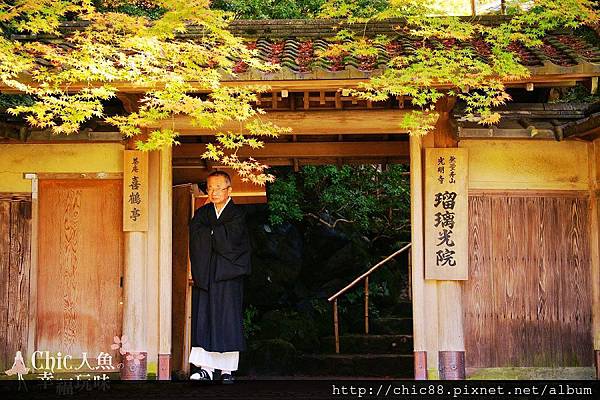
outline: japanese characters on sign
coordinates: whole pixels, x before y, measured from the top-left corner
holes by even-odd
[[[425,189],[426,194],[425,201],[425,278],[441,280],[468,280],[468,194],[467,181],[468,167],[467,150],[458,148],[431,148],[426,150],[425,159],[426,163],[425,172],[426,176]]]
[[[147,188],[148,174],[148,154],[142,151],[126,150],[124,153],[124,179],[123,186],[124,190],[123,231],[148,231],[148,192]]]

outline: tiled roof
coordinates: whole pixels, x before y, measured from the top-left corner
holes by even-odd
[[[423,41],[411,36],[400,20],[391,20],[372,22],[366,24],[346,25],[342,28],[351,30],[372,40],[375,36],[385,36],[388,40],[387,44],[377,44],[378,56],[356,57],[348,54],[335,57],[319,57],[318,50],[324,50],[332,43],[332,39],[339,27],[337,22],[332,20],[236,20],[230,25],[230,29],[236,34],[246,38],[248,47],[257,49],[262,60],[278,64],[282,67],[277,72],[265,73],[249,69],[243,62],[238,62],[234,69],[237,75],[228,78],[240,80],[337,79],[366,78],[383,69],[391,58],[400,54],[409,54],[422,46],[433,48],[470,48],[475,50],[483,61],[491,54],[488,46],[482,39],[472,39],[467,41],[431,39]],[[521,62],[531,70],[532,75],[559,74],[581,74],[591,76],[600,75],[600,48],[590,42],[584,37],[568,31],[550,33],[543,38],[543,45],[537,48],[528,48],[517,42],[512,43],[509,48],[521,58]],[[192,40],[202,34],[201,27],[190,27],[186,33],[179,35],[180,40]],[[502,16],[478,17],[481,23],[491,25],[497,24],[508,17]],[[63,25],[65,31],[79,29],[82,24],[72,23]],[[25,36],[14,36],[26,40],[32,38]]]
[[[436,39],[423,41],[410,35],[402,26],[399,21],[383,21],[370,23],[365,30],[363,25],[349,26],[358,34],[364,34],[371,40],[378,35],[386,36],[388,43],[374,45],[379,51],[378,57],[357,57],[350,55],[335,57],[318,57],[318,50],[325,50],[330,44],[335,33],[334,25],[331,21],[271,20],[269,21],[236,21],[230,26],[234,33],[248,38],[248,47],[259,49],[260,59],[280,64],[282,68],[274,73],[261,73],[249,70],[243,63],[236,64],[237,79],[245,80],[314,79],[325,79],[364,78],[379,70],[383,69],[391,58],[397,55],[408,55],[423,46],[431,48],[470,48],[477,52],[482,60],[486,60],[491,52],[486,42],[478,38],[465,41]],[[537,48],[528,48],[517,42],[512,43],[509,49],[520,57],[522,63],[529,68],[534,75],[579,73],[600,73],[600,48],[587,41],[587,39],[565,31],[550,34],[543,38],[543,45]],[[502,18],[483,18],[485,23],[492,24],[499,22]],[[193,37],[194,33],[190,31],[189,36]]]

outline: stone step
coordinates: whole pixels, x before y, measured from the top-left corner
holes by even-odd
[[[380,317],[370,321],[370,330],[373,334],[384,335],[412,335],[413,322],[412,318],[402,317]]]
[[[405,378],[412,379],[413,375],[413,355],[385,354],[310,354],[308,355],[302,355],[298,357],[295,370],[297,375],[318,376],[358,376],[388,378]]]
[[[362,334],[348,334],[340,336],[340,353],[381,354],[412,354],[413,350],[413,343],[411,335],[380,335],[372,334],[366,335]],[[335,351],[335,338],[331,336],[321,338],[321,352],[326,353],[331,353]]]

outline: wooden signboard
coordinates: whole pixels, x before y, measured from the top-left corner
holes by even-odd
[[[124,150],[124,156],[123,191],[124,195],[123,200],[123,231],[148,231],[148,153],[135,150]]]
[[[468,280],[468,165],[467,150],[459,148],[428,148],[425,154],[425,200],[424,204],[425,214],[425,278],[439,280]]]

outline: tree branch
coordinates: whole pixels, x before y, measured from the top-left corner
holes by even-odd
[[[314,218],[319,222],[327,226],[332,229],[335,229],[335,226],[340,222],[353,223],[356,221],[341,218],[336,220],[332,224],[324,220],[316,215],[312,213],[306,213],[305,216],[309,216]]]

